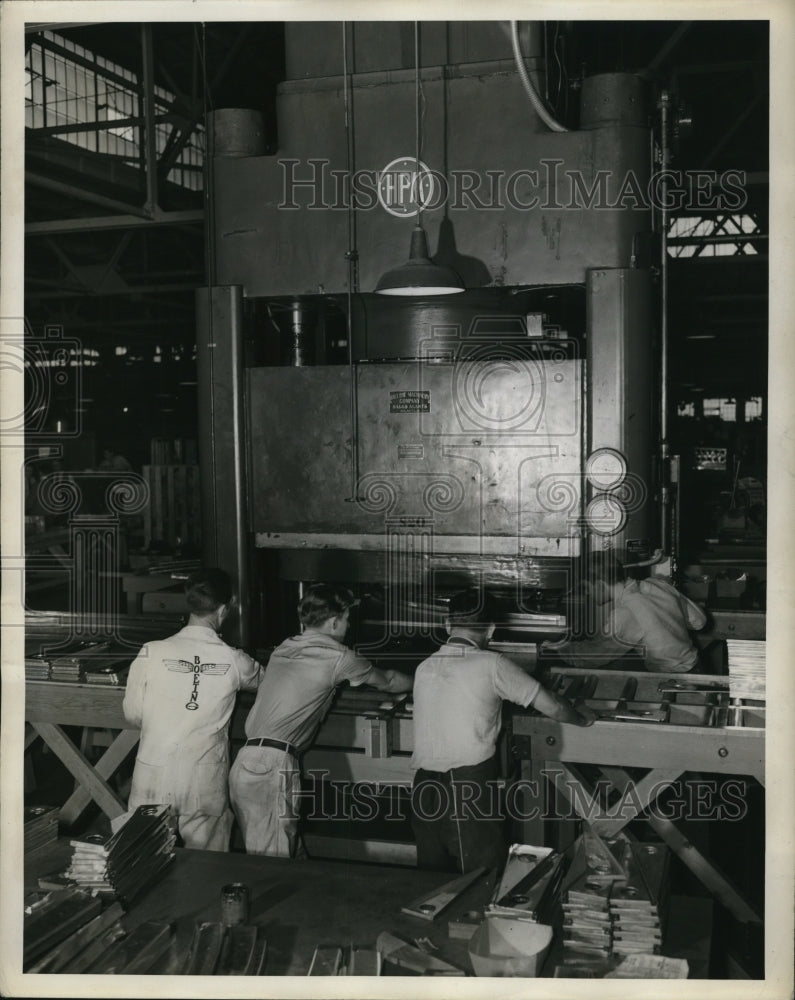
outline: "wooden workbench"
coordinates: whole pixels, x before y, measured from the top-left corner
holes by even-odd
[[[761,923],[761,915],[746,901],[728,879],[689,841],[663,812],[650,808],[671,785],[691,773],[748,777],[765,786],[765,729],[754,727],[682,725],[600,719],[587,728],[561,724],[542,716],[516,711],[512,716],[513,750],[521,762],[521,776],[525,786],[523,841],[543,845],[545,837],[544,818],[550,816],[557,795],[561,796],[569,816],[587,819],[595,832],[604,837],[614,836],[633,820],[644,817],[655,832],[728,910],[742,923]],[[711,675],[681,674],[666,675],[637,671],[610,671],[615,675],[637,679],[637,702],[653,702],[659,682],[675,680],[691,684],[718,684],[725,680]],[[586,780],[580,765],[588,765],[599,774],[597,781],[620,792],[614,804],[606,809],[591,791],[592,780]],[[594,674],[594,669],[555,667],[552,672],[575,676]]]

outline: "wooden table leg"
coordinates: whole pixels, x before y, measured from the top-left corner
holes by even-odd
[[[35,792],[37,786],[33,764],[32,755],[27,752],[30,748],[40,737],[34,728],[27,722],[25,728],[24,748],[23,752],[24,766],[24,794]]]
[[[86,790],[91,797],[108,817],[112,819],[126,812],[126,807],[104,779],[99,775],[57,724],[45,722],[34,722],[34,727],[67,768]]]
[[[139,740],[140,734],[139,730],[122,730],[96,764],[93,770],[103,779],[109,779],[128,756]],[[69,826],[73,825],[92,800],[92,796],[87,788],[80,783],[62,808],[60,814],[60,821]]]
[[[544,845],[544,816],[546,809],[546,787],[543,772],[545,763],[532,758],[524,758],[521,762],[521,786],[523,791],[519,801],[514,803],[514,810],[520,832],[519,836],[522,843],[540,846]]]

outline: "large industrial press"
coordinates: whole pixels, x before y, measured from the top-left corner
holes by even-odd
[[[239,640],[267,648],[298,628],[294,610],[304,586],[315,581],[345,581],[362,600],[351,642],[377,662],[414,665],[442,640],[446,598],[464,585],[488,589],[503,611],[496,636],[527,669],[535,669],[537,642],[575,627],[588,631],[588,610],[577,600],[580,565],[589,551],[613,549],[628,563],[672,575],[676,540],[675,467],[667,443],[664,217],[655,180],[667,161],[667,98],[631,74],[601,74],[582,81],[579,129],[567,131],[532,108],[505,25],[423,24],[413,60],[396,24],[341,26],[318,47],[318,24],[286,24],[287,77],[278,95],[278,150],[270,153],[254,112],[221,110],[212,115],[210,180],[211,284],[197,296],[204,558],[233,569],[244,599]],[[350,780],[364,773],[408,783],[410,705],[357,704],[351,691],[322,728],[314,754]],[[424,258],[423,237],[436,264],[460,277],[462,290],[450,295],[380,294],[378,279],[404,260],[411,236],[414,257]],[[531,76],[540,59],[532,26],[525,24],[521,40]]]

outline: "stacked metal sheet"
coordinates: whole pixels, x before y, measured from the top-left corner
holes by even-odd
[[[81,681],[82,671],[82,667],[79,658],[75,657],[60,657],[54,658],[50,661],[50,676],[53,681],[63,681],[75,683]]]
[[[662,943],[668,900],[668,850],[664,845],[639,843],[621,834],[608,845],[592,834],[584,834],[576,844],[574,857],[563,886],[563,943],[568,961],[602,959],[637,953],[658,954]]]
[[[124,936],[125,932],[120,923],[123,913],[120,903],[114,903],[98,915],[94,916],[27,967],[26,971],[32,973],[82,972],[88,969],[95,960],[101,956],[114,941]],[[55,905],[59,898],[68,899],[68,889],[48,894],[43,905]],[[97,901],[92,899],[89,905],[95,908]],[[89,898],[86,893],[81,893],[87,902]],[[81,891],[72,888],[72,892]]]
[[[573,860],[563,885],[562,895],[563,927],[563,944],[567,962],[574,961],[581,956],[590,960],[597,959],[608,960],[612,950],[612,924],[609,906],[609,901],[612,884],[618,876],[617,865],[605,848],[595,850],[584,834],[576,844]]]
[[[108,839],[95,835],[70,841],[74,851],[66,876],[93,893],[118,898],[127,905],[154,881],[173,860],[176,840],[176,823],[171,807],[163,805],[145,805],[137,808],[124,825]]]
[[[730,695],[732,699],[747,698],[762,700],[766,698],[765,664],[766,654],[766,642],[762,640],[736,640],[728,639],[727,644]]]
[[[623,843],[619,860],[627,875],[626,881],[614,884],[610,899],[610,912],[613,925],[613,955],[648,954],[659,954],[661,949],[669,895],[669,851],[664,845],[640,843],[628,840]]]
[[[25,676],[26,680],[48,680],[50,677],[50,664],[48,660],[41,655],[25,656]]]
[[[130,665],[129,657],[112,656],[87,659],[84,664],[85,675],[84,679],[87,684],[110,686],[118,686],[125,683]]]
[[[52,950],[74,932],[100,914],[101,901],[77,887],[50,892],[34,905],[27,907],[24,919],[23,967],[27,972],[32,964]]]
[[[110,642],[92,642],[80,641],[69,646],[40,651],[37,658],[47,659],[49,664],[49,678],[53,680],[74,683],[82,680],[87,665],[96,662],[95,658],[107,653],[110,648]]]
[[[24,808],[24,852],[26,856],[55,841],[58,835],[58,807],[46,806],[29,806]]]

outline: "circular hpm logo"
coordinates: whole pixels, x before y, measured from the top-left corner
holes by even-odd
[[[434,175],[424,163],[413,157],[403,157],[393,159],[379,175],[377,192],[379,202],[386,211],[397,217],[412,217],[429,206],[433,200],[437,185]]]

